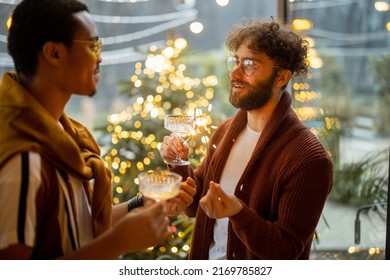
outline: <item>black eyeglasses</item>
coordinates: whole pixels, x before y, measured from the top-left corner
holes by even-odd
[[[247,76],[252,76],[258,67],[259,66],[255,65],[254,61],[248,58],[246,58],[242,60],[238,58],[232,56],[228,56],[226,59],[227,70],[228,69],[231,73],[241,62],[242,70],[243,68],[243,73]],[[280,67],[278,66],[271,66],[274,67]]]
[[[97,60],[101,57],[100,56],[102,48],[102,43],[101,39],[96,40],[98,41],[92,40],[75,40],[71,41],[74,43],[89,44],[92,46],[90,47],[96,58]]]

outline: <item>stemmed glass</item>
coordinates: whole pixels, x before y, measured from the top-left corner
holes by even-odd
[[[186,142],[194,131],[195,127],[195,119],[193,116],[179,115],[166,115],[164,119],[164,127],[174,133],[179,139],[180,136],[183,140],[184,137],[188,137],[188,139],[184,141]],[[181,159],[179,155],[178,156],[177,154],[176,159],[167,162],[168,164],[177,165],[189,165],[190,163],[191,162]]]
[[[150,198],[158,202],[166,200],[174,197],[178,195],[180,190],[180,183],[183,177],[176,173],[170,171],[164,170],[151,170],[149,171],[145,171],[138,174],[139,184],[139,190],[145,197]]]

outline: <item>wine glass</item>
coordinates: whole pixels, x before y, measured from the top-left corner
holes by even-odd
[[[150,198],[158,202],[166,200],[174,197],[178,195],[180,190],[180,183],[182,180],[182,176],[176,173],[170,171],[164,170],[148,170],[150,171],[145,171],[138,174],[139,184],[139,190],[145,197]]]
[[[188,137],[188,139],[184,141],[186,142],[194,131],[195,127],[195,119],[193,116],[179,115],[166,115],[164,119],[164,127],[172,132],[178,137],[185,138],[183,137]],[[190,163],[191,162],[181,159],[179,155],[178,156],[177,154],[176,159],[168,161],[168,164],[177,165],[189,165]]]

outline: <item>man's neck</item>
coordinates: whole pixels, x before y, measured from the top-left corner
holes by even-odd
[[[69,100],[70,95],[63,94],[50,83],[50,81],[44,81],[36,77],[30,78],[23,75],[19,75],[19,82],[27,91],[32,97],[38,101],[41,105],[57,122],[63,113],[65,106]]]
[[[283,90],[278,93],[273,95],[273,96],[269,101],[269,102],[262,107],[254,110],[247,111],[247,115],[248,123],[249,128],[257,132],[261,133],[265,127],[271,117],[281,98],[283,94]]]

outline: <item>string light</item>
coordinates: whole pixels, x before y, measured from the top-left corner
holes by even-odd
[[[150,0],[98,0],[102,2],[107,2],[112,3],[110,2],[119,3],[132,3],[145,2],[152,1]]]
[[[170,13],[154,15],[142,16],[117,16],[97,15],[93,14],[91,15],[94,21],[100,23],[126,24],[132,24],[151,23],[167,21],[185,17],[191,17],[198,14],[198,10],[194,9],[187,10]]]
[[[197,14],[189,14],[187,17],[181,18],[167,22],[145,29],[136,32],[120,35],[119,36],[103,37],[102,40],[104,45],[110,45],[114,44],[130,42],[136,40],[145,38],[159,33],[165,31],[175,28],[181,25],[183,25],[196,19]]]
[[[290,4],[289,9],[291,11],[303,10],[308,9],[321,9],[326,8],[335,7],[343,5],[348,5],[356,3],[361,3],[361,0],[346,0],[342,1],[326,1],[300,2],[291,2],[291,6]]]
[[[144,39],[153,35],[173,29],[190,22],[196,19],[198,15],[198,11],[195,9],[186,9],[182,11],[158,15],[144,16],[119,16],[91,15],[95,22],[101,23],[120,24],[130,24],[151,23],[162,22],[162,23],[136,32],[114,36],[106,37],[101,38],[104,45],[108,46],[123,43],[128,43],[135,40]],[[112,65],[135,62],[146,59],[145,55],[144,55],[131,46],[109,51],[103,51],[101,55],[103,60],[102,65]],[[0,52],[0,67],[13,67],[13,62],[8,53]],[[21,1],[4,0],[0,0],[0,3],[7,4],[17,4]],[[140,2],[143,1],[135,1],[130,0],[126,1],[122,0],[112,1],[105,1],[106,2],[131,3]],[[7,36],[0,34],[0,42],[7,43]],[[139,49],[146,45],[154,44],[154,42],[150,42],[137,47]],[[9,29],[11,18],[6,22]],[[161,40],[157,45],[161,45]]]
[[[20,0],[0,0],[0,4],[9,4],[14,5],[19,3],[20,2],[22,1]]]
[[[221,6],[222,7],[227,6],[229,4],[229,0],[216,0],[217,5]]]

